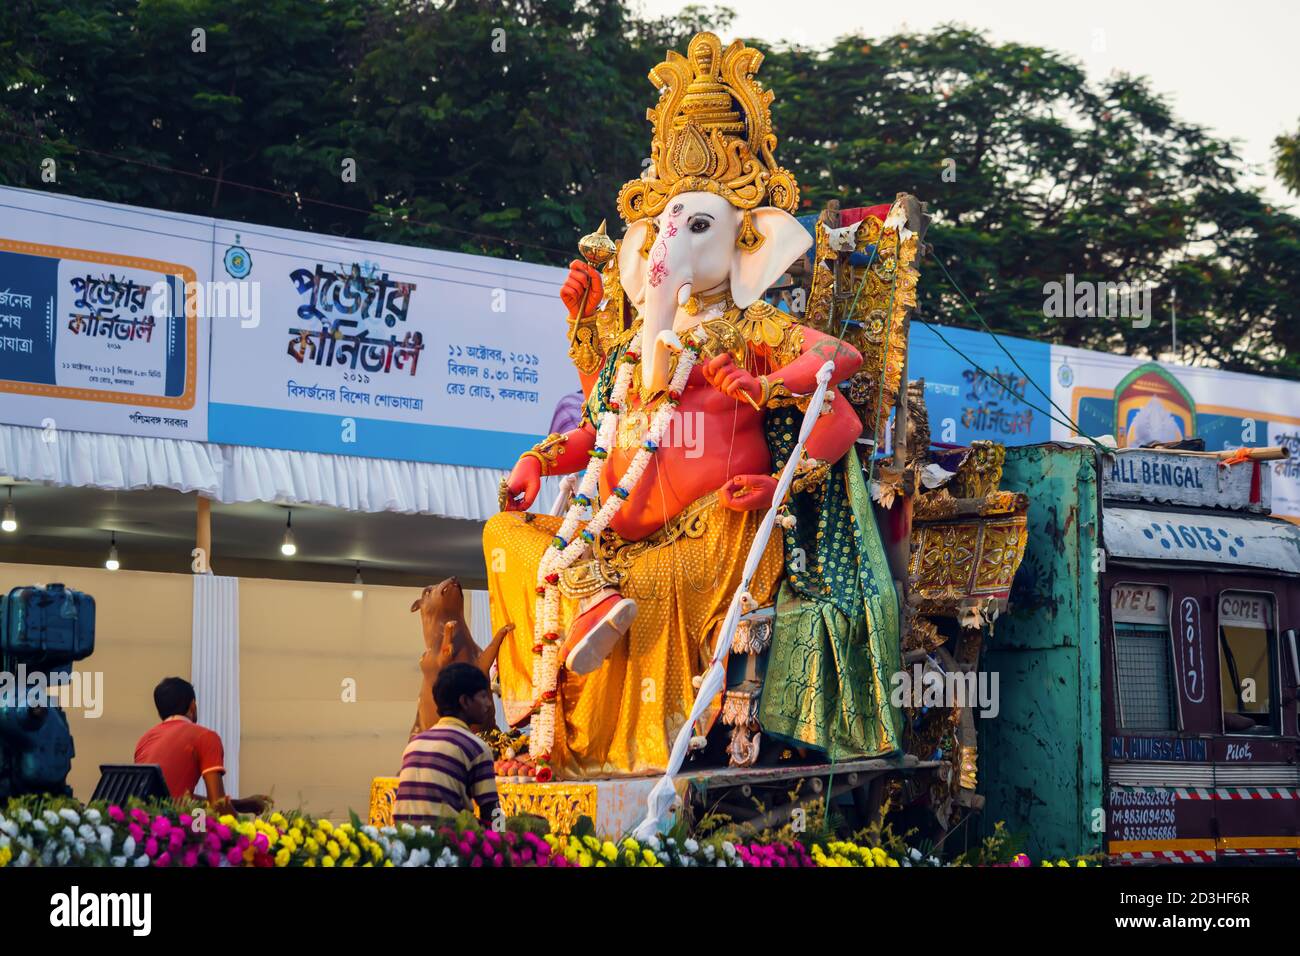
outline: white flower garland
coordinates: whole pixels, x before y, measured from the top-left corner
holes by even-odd
[[[623,354],[607,410],[602,414],[590,462],[550,548],[545,551],[538,567],[535,620],[540,623],[542,636],[534,645],[533,685],[537,696],[529,739],[529,752],[536,762],[538,780],[550,779],[549,763],[554,742],[560,643],[560,596],[558,588],[559,573],[574,564],[600,536],[642,478],[667,429],[699,354],[698,345],[684,346],[665,401],[655,413],[642,439],[641,447],[621,479],[620,484],[579,533],[580,514],[593,505],[608,454],[616,436],[621,409],[625,403],[634,369],[641,357],[632,349]]]

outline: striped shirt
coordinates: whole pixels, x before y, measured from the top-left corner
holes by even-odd
[[[440,817],[448,817],[471,808],[471,798],[477,804],[481,820],[489,820],[498,802],[492,752],[482,740],[472,733],[462,720],[443,716],[434,727],[411,738],[404,750],[394,808],[394,822],[416,825],[432,824]]]

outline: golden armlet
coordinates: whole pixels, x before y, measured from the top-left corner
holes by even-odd
[[[553,468],[559,456],[565,450],[567,439],[563,434],[552,433],[544,440],[529,450],[523,453],[520,457],[534,457],[540,462],[542,475],[549,475],[549,469]]]

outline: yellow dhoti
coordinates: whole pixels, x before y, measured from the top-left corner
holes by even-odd
[[[617,577],[620,594],[638,600],[638,614],[628,633],[599,669],[582,677],[562,670],[552,764],[558,777],[572,779],[651,773],[665,769],[674,737],[686,720],[696,693],[691,679],[706,670],[718,628],[741,578],[748,552],[764,512],[732,512],[710,495],[696,502],[661,532],[642,542],[623,542],[609,531],[597,550],[600,560],[569,572],[568,580]],[[494,631],[509,622],[517,626],[501,646],[498,663],[503,703],[508,721],[521,722],[535,702],[532,681],[537,566],[560,524],[560,518],[504,511],[488,520],[483,538]],[[783,563],[781,536],[772,535],[749,588],[760,604],[771,601]],[[577,613],[578,598],[561,591],[561,622],[566,629]]]

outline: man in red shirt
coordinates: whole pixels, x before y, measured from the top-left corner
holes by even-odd
[[[205,783],[208,803],[218,810],[261,814],[270,804],[269,798],[259,795],[244,799],[227,797],[223,788],[224,752],[220,737],[216,732],[197,724],[197,704],[194,689],[190,683],[179,677],[163,678],[154,691],[155,704],[162,722],[147,731],[137,743],[134,759],[135,764],[159,764],[173,799],[189,798],[201,777]]]

